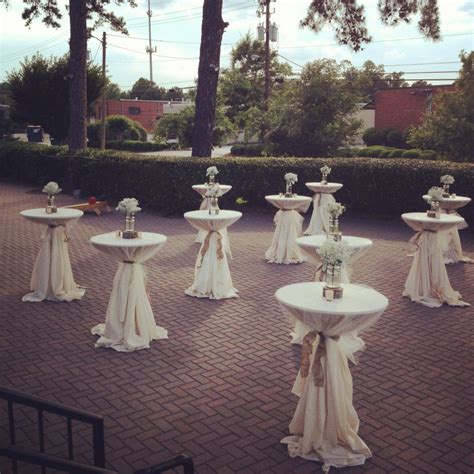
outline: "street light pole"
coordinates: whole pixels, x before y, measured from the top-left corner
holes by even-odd
[[[102,71],[103,87],[101,105],[101,115],[100,138],[100,146],[101,150],[105,150],[106,142],[106,127],[105,123],[106,113],[106,103],[107,89],[106,84],[107,80],[106,73],[106,32],[103,32],[102,45]]]
[[[268,101],[270,93],[270,0],[264,0],[265,2],[265,57],[265,80],[264,93],[265,109],[269,108],[268,107]]]

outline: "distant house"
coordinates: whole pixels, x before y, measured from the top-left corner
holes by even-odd
[[[138,122],[151,134],[155,129],[158,121],[165,114],[178,112],[184,108],[191,106],[193,102],[185,101],[142,100],[136,99],[112,99],[106,101],[106,116],[115,115],[122,115]],[[96,118],[100,120],[102,113],[100,101],[96,104]]]
[[[380,129],[389,128],[393,128],[402,132],[412,125],[420,125],[424,115],[433,111],[433,97],[440,92],[456,92],[456,85],[447,85],[416,87],[407,87],[401,88],[380,90],[375,92],[375,128]]]

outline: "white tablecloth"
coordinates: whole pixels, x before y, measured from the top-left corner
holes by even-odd
[[[409,297],[413,301],[418,302],[430,307],[440,307],[444,302],[452,306],[469,306],[469,304],[462,301],[459,293],[452,288],[447,274],[439,241],[438,231],[448,229],[461,223],[463,218],[455,215],[441,214],[440,219],[427,217],[426,213],[416,212],[403,214],[402,218],[411,228],[417,232],[410,242],[417,248],[405,285],[403,296]]]
[[[445,263],[456,263],[460,262],[467,263],[473,263],[472,259],[463,255],[462,247],[458,230],[464,229],[468,227],[468,226],[464,219],[459,225],[450,227],[446,230],[440,230],[438,234],[441,248],[442,249]],[[457,210],[471,202],[471,198],[462,196],[457,196],[455,197],[443,198],[440,202],[441,213],[455,215],[461,217],[457,212]],[[429,196],[424,194],[423,198],[425,201],[429,201]]]
[[[238,297],[237,291],[233,286],[232,280],[223,243],[222,230],[236,222],[243,215],[239,211],[221,210],[218,215],[211,215],[205,210],[198,211],[191,211],[184,214],[185,218],[196,230],[206,230],[206,236],[202,244],[197,257],[194,274],[194,283],[184,292],[188,295],[201,298],[222,299]]]
[[[69,232],[83,214],[81,210],[58,208],[56,213],[47,214],[44,208],[21,210],[20,214],[29,221],[46,226],[41,236],[41,247],[36,259],[30,283],[31,292],[22,297],[23,302],[37,302],[45,300],[58,301],[70,301],[81,298],[86,290],[77,285],[74,280],[68,250]]]
[[[202,198],[200,206],[200,210],[209,210],[209,199],[205,198],[205,195],[208,189],[208,185],[204,184],[197,185],[193,185],[191,188],[200,194]],[[227,229],[222,229],[221,233],[223,240],[223,244],[226,251],[228,257],[232,259],[232,255],[230,245],[230,241],[228,235]],[[207,234],[206,231],[201,229],[198,232],[195,242],[202,244]],[[230,191],[233,187],[230,185],[219,184],[221,191],[223,195]]]
[[[147,260],[152,259],[165,243],[167,239],[164,235],[146,232],[140,233],[140,238],[134,239],[123,239],[115,232],[93,236],[90,241],[94,247],[119,261],[119,266],[114,278],[112,291],[108,305],[105,324],[98,324],[92,328],[91,333],[101,336],[96,343],[96,347],[108,347],[120,352],[128,352],[148,348],[151,341],[157,339],[164,339],[168,337],[166,329],[156,325],[146,288],[146,271],[144,264]]]
[[[301,367],[292,390],[300,398],[289,427],[291,435],[283,439],[282,443],[287,444],[290,456],[323,462],[325,472],[332,466],[339,467],[361,465],[371,456],[371,451],[358,435],[359,419],[352,403],[352,379],[347,359],[356,362],[354,354],[364,348],[364,342],[356,334],[373,325],[388,306],[388,300],[381,294],[371,288],[348,284],[343,285],[345,295],[340,300],[326,301],[322,296],[323,282],[310,282],[289,285],[279,289],[275,294],[285,314],[293,320],[299,321],[310,329],[303,344]]]
[[[319,182],[311,182],[309,183],[305,183],[308,188],[315,193],[313,197],[313,211],[309,225],[304,234],[307,235],[316,235],[329,233],[329,212],[327,206],[330,203],[336,202],[335,198],[331,195],[343,187],[344,184],[328,182],[326,185]]]
[[[298,212],[306,212],[311,202],[311,198],[306,196],[296,196],[291,198],[287,198],[277,195],[270,195],[265,197],[266,200],[279,209],[276,214],[274,220],[276,227],[271,244],[265,254],[268,263],[288,264],[297,263],[302,263],[305,259],[300,249],[296,244],[296,239],[302,235],[302,228],[303,218]]]

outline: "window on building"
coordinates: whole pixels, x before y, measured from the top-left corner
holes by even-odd
[[[140,115],[141,113],[140,107],[129,107],[128,109],[129,115]]]

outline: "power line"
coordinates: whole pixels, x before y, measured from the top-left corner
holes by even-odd
[[[28,54],[28,51],[34,50],[43,45],[56,40],[68,34],[68,32],[66,31],[52,37],[46,40],[44,40],[31,46],[6,54],[2,54],[2,59],[9,60],[9,57],[14,56],[19,56],[17,55],[23,56],[25,53]]]
[[[168,40],[156,39],[152,38],[152,41],[164,43],[181,44],[185,44],[200,45],[200,42],[182,41],[176,41]],[[142,37],[129,36],[113,34],[109,34],[109,36],[129,39],[136,40],[148,40],[148,38]],[[231,46],[234,44],[232,43],[221,43],[222,45],[227,46]]]

